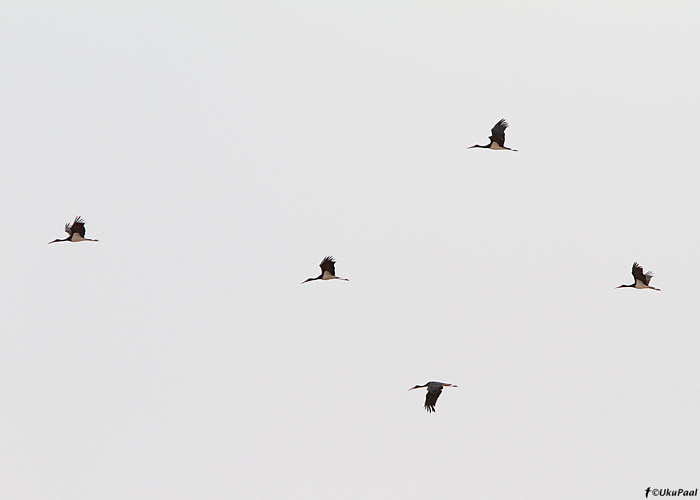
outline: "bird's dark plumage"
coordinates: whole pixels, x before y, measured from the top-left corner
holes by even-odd
[[[643,268],[636,262],[634,262],[632,268],[632,273],[635,281],[640,281],[645,285],[649,286],[650,281],[654,274],[651,272],[644,273]]]
[[[79,235],[83,238],[85,237],[85,221],[79,216],[77,216],[72,224],[65,224],[65,232],[71,237],[75,233]]]
[[[424,407],[429,413],[435,411],[435,407],[437,400],[442,392],[443,387],[439,386],[431,387],[429,386],[427,391],[426,396]]]
[[[480,148],[496,150],[505,150],[518,151],[505,146],[505,130],[510,126],[505,119],[501,119],[495,124],[491,130],[490,142],[486,145],[474,145],[469,148]]]
[[[504,147],[505,141],[505,131],[509,125],[505,119],[500,119],[494,126],[491,130],[491,136],[488,138],[492,141],[497,143],[502,147]]]
[[[313,278],[309,278],[301,283],[317,280],[328,280],[337,279],[339,280],[350,281],[346,278],[342,278],[335,275],[335,261],[332,256],[326,256],[319,265],[321,269],[321,274],[317,277]]]
[[[422,385],[417,385],[408,390],[411,390],[421,388],[427,388],[427,392],[424,407],[429,413],[435,412],[435,407],[437,400],[442,392],[443,387],[458,387],[453,384],[432,381]]]
[[[624,288],[647,289],[651,289],[661,291],[660,289],[651,286],[650,281],[654,274],[651,272],[644,273],[643,268],[636,262],[634,262],[632,268],[632,274],[634,279],[634,283],[629,285],[625,284],[619,286],[616,288]]]
[[[332,256],[326,256],[320,264],[322,276],[324,272],[328,272],[335,277],[335,262],[336,262]]]
[[[61,242],[66,241],[76,242],[85,241],[90,241],[97,242],[98,240],[84,237],[86,233],[85,226],[85,221],[78,215],[74,220],[72,224],[70,223],[65,224],[64,229],[68,236],[67,238],[63,239],[57,239],[50,242],[49,243]]]

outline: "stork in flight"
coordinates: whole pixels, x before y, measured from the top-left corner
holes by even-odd
[[[500,119],[491,130],[490,143],[487,145],[475,145],[468,148],[483,148],[495,150],[506,150],[517,151],[517,150],[505,147],[505,131],[509,125],[505,119]]]
[[[632,287],[638,289],[651,289],[661,291],[660,289],[653,287],[649,285],[650,281],[654,274],[650,271],[644,274],[643,268],[636,262],[634,262],[632,268],[632,273],[635,280],[634,284],[630,284],[628,285],[624,284],[617,287],[617,288],[628,287]]]
[[[310,281],[317,280],[328,280],[337,279],[341,280],[350,281],[348,279],[335,276],[335,261],[332,256],[326,256],[320,264],[321,273],[318,277],[306,279],[302,284]]]
[[[68,237],[64,239],[56,239],[48,243],[50,244],[57,242],[68,241],[72,242],[91,241],[97,242],[99,240],[93,239],[85,238],[85,221],[79,216],[77,216],[72,224],[69,223],[65,224],[65,231],[68,235]]]
[[[427,392],[424,406],[426,410],[430,413],[435,411],[435,406],[436,402],[442,391],[443,387],[458,387],[452,384],[433,381],[431,381],[426,384],[422,385],[417,385],[410,389],[409,390],[420,388],[427,387]]]

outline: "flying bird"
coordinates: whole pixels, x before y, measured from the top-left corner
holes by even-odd
[[[69,223],[65,224],[65,231],[68,235],[68,237],[64,239],[56,239],[48,243],[50,244],[56,242],[69,241],[73,242],[88,241],[93,241],[97,242],[99,240],[93,239],[85,238],[85,221],[79,216],[77,216],[72,224]]]
[[[505,130],[510,126],[505,119],[500,119],[491,130],[490,143],[487,145],[475,145],[468,148],[485,148],[495,150],[506,150],[517,151],[517,150],[505,147]]]
[[[420,388],[427,387],[427,392],[424,406],[426,410],[430,413],[435,411],[435,406],[436,402],[442,391],[443,387],[458,387],[452,384],[433,381],[431,381],[426,384],[422,385],[417,385],[410,389],[409,390]]]
[[[638,289],[651,289],[661,291],[660,289],[653,287],[649,285],[650,281],[654,274],[650,271],[644,274],[643,268],[636,262],[634,262],[632,268],[632,274],[635,280],[634,284],[624,284],[617,287],[617,288],[628,287],[632,287]]]
[[[335,262],[336,262],[332,256],[326,256],[320,264],[321,273],[318,277],[306,279],[302,284],[310,281],[317,280],[327,280],[338,279],[342,280],[349,281],[348,279],[335,276]]]

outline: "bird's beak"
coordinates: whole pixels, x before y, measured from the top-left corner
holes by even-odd
[[[614,288],[617,289],[624,287],[624,285],[620,285],[620,286]]]
[[[477,147],[477,145],[473,145],[475,146],[471,146],[466,149],[471,149]]]
[[[411,388],[410,387],[409,391],[415,389],[419,388],[421,386],[415,386]]]

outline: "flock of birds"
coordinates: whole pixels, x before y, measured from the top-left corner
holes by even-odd
[[[503,150],[518,151],[505,146],[505,131],[509,125],[505,119],[500,119],[491,130],[490,142],[486,145],[475,145],[468,148],[483,148],[495,150]],[[426,388],[427,392],[424,405],[425,410],[430,413],[434,412],[437,400],[442,392],[443,387],[458,387],[453,384],[431,381],[425,384],[413,386],[410,390]],[[98,240],[85,237],[85,221],[79,216],[71,223],[65,224],[65,231],[69,236],[64,239],[56,239],[48,243],[65,242],[63,241],[75,242],[90,241],[97,242]],[[660,289],[650,286],[650,281],[653,276],[652,272],[644,273],[643,268],[635,261],[632,267],[632,273],[634,280],[634,284],[622,284],[616,288],[622,288],[629,287],[639,289],[650,289],[660,291]],[[336,276],[335,266],[336,260],[331,256],[326,256],[320,264],[321,272],[319,276],[306,279],[302,284],[310,281],[321,280],[340,280],[349,281],[348,279]]]

